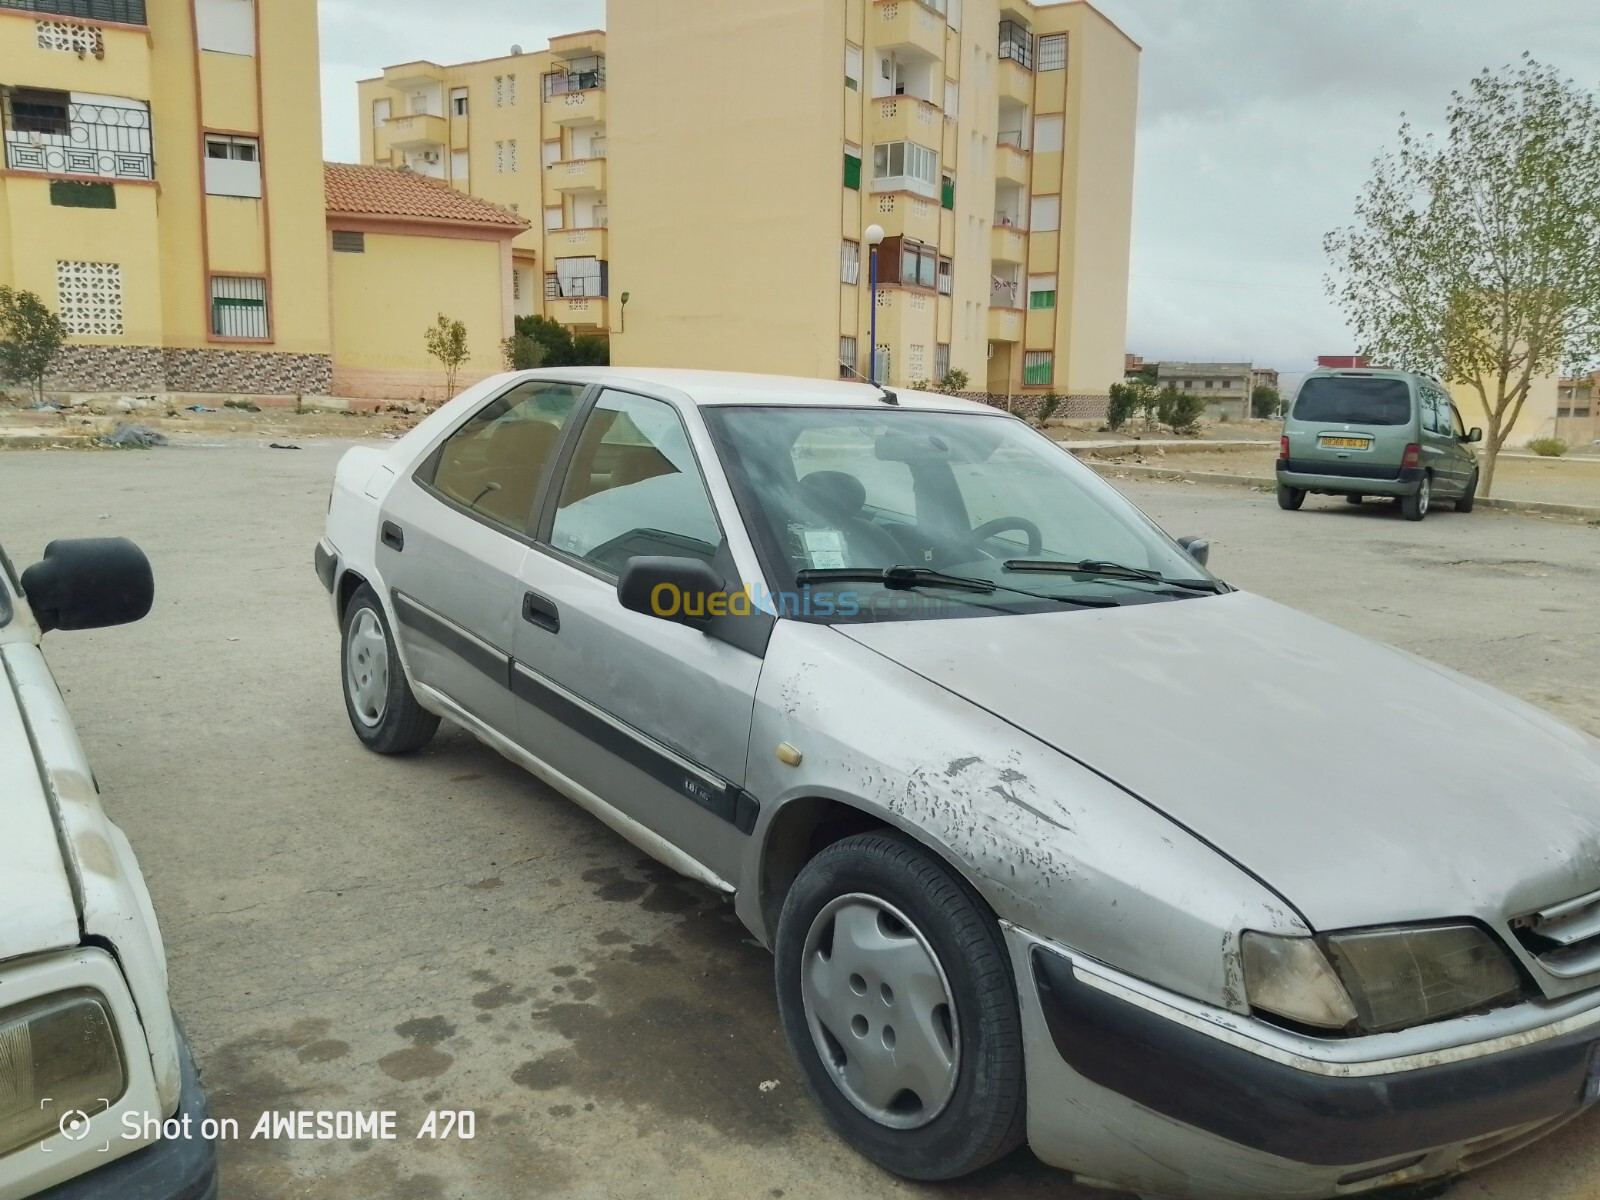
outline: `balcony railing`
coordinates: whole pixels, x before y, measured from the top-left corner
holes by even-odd
[[[575,60],[568,63],[566,69],[549,72],[542,76],[543,97],[547,102],[554,97],[576,92],[605,88],[605,62],[604,58],[596,58]]]
[[[94,21],[102,21],[140,25],[146,25],[146,0],[0,0],[0,8],[57,16],[62,16]]]
[[[66,93],[6,89],[0,99],[0,125],[3,129],[6,168],[13,170],[42,173],[145,180],[153,179],[153,151],[149,108],[140,101],[127,100],[116,103],[70,102]]]
[[[1028,29],[1014,21],[1006,20],[999,24],[999,58],[1013,60],[1024,68],[1031,70],[1033,65],[1033,35]]]

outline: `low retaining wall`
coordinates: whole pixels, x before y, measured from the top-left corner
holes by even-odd
[[[331,356],[236,349],[182,349],[147,346],[68,345],[63,348],[45,385],[48,392],[139,394],[184,393],[255,395],[327,395],[332,390],[333,366]]]

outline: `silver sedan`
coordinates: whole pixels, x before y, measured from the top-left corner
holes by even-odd
[[[1021,1146],[1086,1180],[1160,1197],[1312,1199],[1444,1180],[1535,1140],[1600,1098],[1600,745],[1493,689],[1230,587],[1208,572],[1205,541],[1169,538],[1106,484],[1020,420],[960,399],[848,383],[690,372],[571,369],[498,376],[446,405],[390,449],[353,449],[340,464],[316,564],[343,631],[342,683],[354,734],[378,753],[414,751],[448,718],[556,788],[654,857],[732,898],[740,918],[774,953],[780,1019],[811,1093],[841,1137],[886,1169],[916,1179],[951,1179]]]

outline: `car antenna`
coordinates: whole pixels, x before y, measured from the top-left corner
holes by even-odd
[[[869,379],[848,363],[844,363],[845,368],[850,374],[874,387],[878,388],[881,401],[889,405],[898,406],[900,402],[897,394],[888,388]]]
[[[884,403],[895,406],[898,406],[900,402],[897,394],[893,391],[881,385],[877,385],[881,393],[880,398]]]

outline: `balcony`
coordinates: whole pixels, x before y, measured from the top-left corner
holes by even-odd
[[[140,180],[153,180],[153,153],[149,105],[137,100],[105,97],[94,103],[72,101],[68,93],[34,89],[12,88],[0,93],[0,126],[3,130],[6,169],[27,172]]]
[[[603,330],[608,328],[608,300],[604,297],[562,297],[546,300],[546,315],[560,324],[580,329]]]
[[[1020,265],[1026,263],[1027,247],[1027,237],[1026,232],[1017,228],[997,225],[991,229],[991,257],[993,261]]]
[[[929,245],[939,245],[941,207],[938,201],[902,192],[876,193],[867,209],[867,219],[881,225],[888,237],[901,236]]]
[[[604,56],[595,55],[569,60],[561,67],[541,76],[541,93],[551,120],[560,125],[581,124],[605,121],[605,102],[606,72]]]
[[[988,337],[992,342],[1017,343],[1022,340],[1024,312],[1020,309],[1000,307],[990,307],[988,315]]]
[[[901,95],[870,101],[868,139],[872,144],[902,141],[909,141],[924,146],[940,146],[942,139],[942,114],[940,109],[931,102],[914,97]]]
[[[445,146],[448,136],[448,124],[445,118],[428,114],[414,114],[406,116],[389,118],[378,132],[377,147],[378,156],[382,158],[387,150],[412,151],[421,150],[431,146]]]
[[[446,76],[445,67],[429,61],[421,60],[384,68],[383,79],[386,85],[396,91],[407,92],[444,83]]]
[[[1014,184],[1022,188],[1027,188],[1029,180],[1030,160],[1029,155],[1015,146],[1003,143],[997,147],[995,166],[996,180]]]
[[[1031,71],[1021,66],[1015,60],[1003,60],[998,65],[999,98],[1003,102],[1009,102],[1026,107],[1031,107],[1033,100],[1034,77]]]
[[[0,0],[0,9],[22,10],[28,13],[144,26],[147,22],[145,0]]]
[[[546,253],[548,258],[577,257],[593,257],[600,260],[609,260],[609,237],[607,229],[600,227],[590,228],[576,228],[551,231],[546,234]]]
[[[547,178],[555,191],[562,193],[605,191],[605,175],[606,161],[604,157],[562,161],[551,164],[546,168]]]
[[[878,49],[886,49],[903,46],[913,47],[928,56],[942,60],[945,53],[947,18],[916,0],[874,0],[876,20],[869,19],[869,38]]]
[[[606,120],[606,94],[602,86],[581,91],[559,92],[547,97],[546,108],[550,120],[559,125],[602,123]]]

